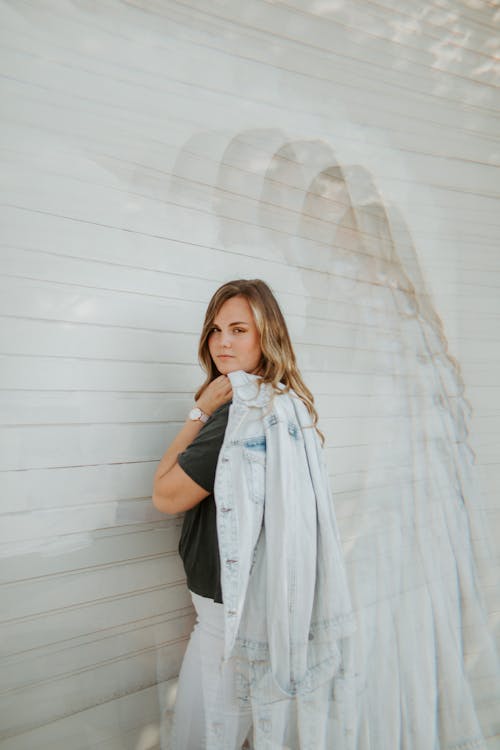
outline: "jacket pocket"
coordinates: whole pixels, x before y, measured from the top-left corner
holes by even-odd
[[[244,439],[243,447],[244,468],[249,485],[251,497],[254,502],[258,504],[263,504],[265,497],[265,478],[266,456],[266,440],[265,436]]]

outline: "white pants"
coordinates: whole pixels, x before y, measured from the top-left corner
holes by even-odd
[[[172,734],[172,750],[205,750],[211,717],[213,715],[212,706],[223,707],[224,723],[224,738],[220,746],[221,750],[239,750],[252,728],[251,709],[243,709],[235,700],[235,675],[232,667],[231,660],[222,666],[224,647],[224,616],[223,605],[191,592],[193,603],[197,613],[197,621],[192,632],[186,651],[179,676]]]

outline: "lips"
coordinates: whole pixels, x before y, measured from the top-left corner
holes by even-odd
[[[219,358],[233,358],[233,355],[218,355]]]

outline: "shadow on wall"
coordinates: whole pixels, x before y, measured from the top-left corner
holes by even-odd
[[[385,205],[370,174],[360,165],[340,165],[329,144],[312,140],[290,140],[279,130],[255,129],[230,137],[222,132],[199,133],[188,141],[176,159],[170,190],[182,204],[217,216],[219,244],[231,251],[294,269],[300,294],[294,296],[274,285],[288,319],[293,321],[292,333],[306,381],[313,379],[320,415],[335,417],[336,479],[332,484],[353,599],[361,623],[350,658],[356,711],[339,730],[339,739],[349,730],[356,750],[369,746],[370,737],[378,736],[380,746],[450,747],[496,734],[491,698],[498,684],[498,663],[479,577],[486,576],[495,554],[483,518],[473,467],[475,457],[468,443],[468,425],[471,414],[458,361],[450,355],[443,325],[435,309],[406,224],[396,207]],[[419,670],[415,670],[416,642],[419,646]]]

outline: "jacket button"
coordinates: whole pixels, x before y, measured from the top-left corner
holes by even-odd
[[[221,461],[224,462],[228,462],[229,460],[228,456],[224,455],[221,457]]]

